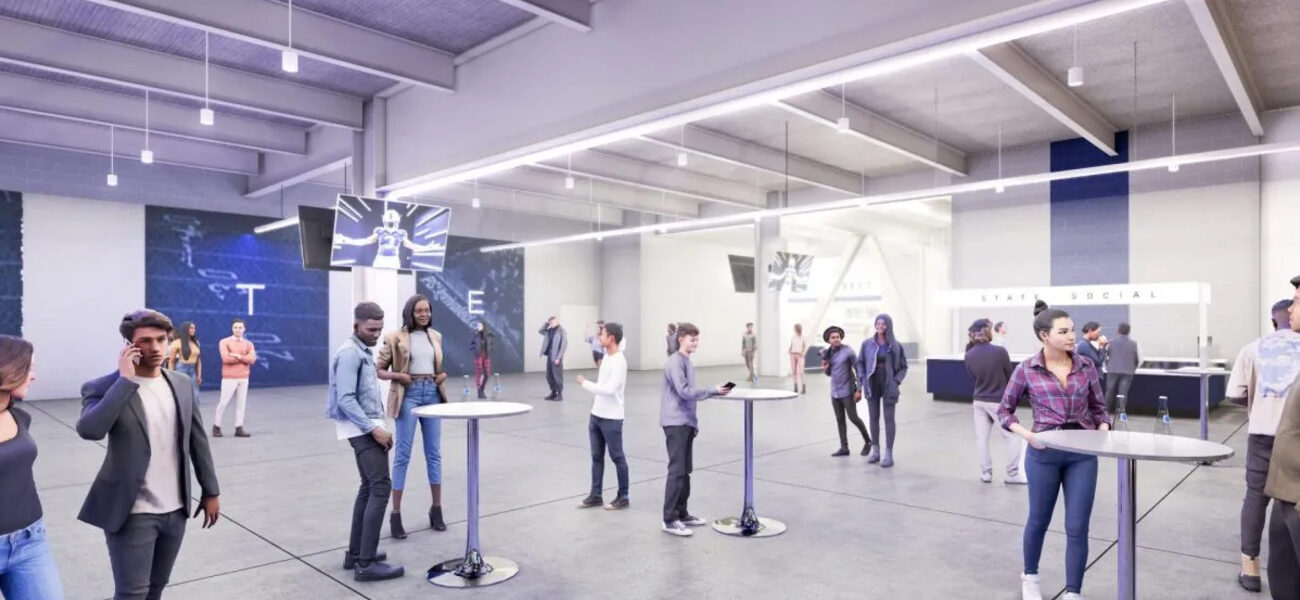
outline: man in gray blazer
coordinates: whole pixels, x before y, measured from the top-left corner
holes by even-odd
[[[538,332],[544,337],[542,345],[541,355],[547,358],[546,367],[547,381],[551,394],[543,399],[553,401],[562,401],[564,380],[563,375],[563,359],[567,346],[567,334],[557,318],[552,316]]]
[[[107,454],[79,514],[79,519],[105,531],[115,585],[115,599],[160,599],[180,549],[191,504],[191,464],[201,489],[200,509],[193,514],[204,513],[204,529],[213,526],[219,518],[219,489],[208,441],[193,390],[193,381],[186,375],[161,368],[167,352],[171,321],[158,311],[143,309],[125,315],[118,329],[128,343],[119,355],[118,372],[85,383],[82,387],[83,407],[75,428],[82,438],[96,441],[108,438]]]

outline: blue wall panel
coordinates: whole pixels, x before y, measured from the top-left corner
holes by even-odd
[[[253,369],[250,385],[257,387],[326,383],[328,376],[328,272],[303,270],[297,228],[289,228],[254,236],[252,229],[270,219],[229,214],[148,206],[146,210],[146,304],[168,315],[178,327],[182,321],[195,321],[203,353],[204,390],[220,388],[219,340],[230,335],[231,318],[243,318],[247,323],[247,338],[255,344],[260,359]],[[263,284],[265,289],[251,291],[238,288],[239,284]],[[250,292],[254,303],[250,312]]]
[[[0,334],[21,335],[22,327],[22,297],[23,291],[22,268],[22,197],[21,193],[0,191]]]
[[[1055,181],[1050,184],[1051,228],[1051,282],[1053,286],[1129,283],[1129,173],[1119,173],[1085,178]],[[1128,137],[1126,132],[1116,133],[1117,156],[1108,156],[1086,140],[1079,138],[1051,143],[1050,152],[1052,172],[1128,162]],[[1079,329],[1087,320],[1102,323],[1105,335],[1114,336],[1119,323],[1129,320],[1129,307],[1125,306],[1100,306],[1060,307],[1070,312]]]
[[[433,311],[433,326],[443,334],[446,371],[451,375],[472,375],[474,371],[473,357],[469,347],[474,325],[479,320],[484,320],[496,337],[492,358],[494,373],[517,373],[523,371],[523,342],[524,258],[522,250],[487,253],[479,252],[480,248],[504,242],[450,235],[444,272],[417,272],[417,291],[431,299]],[[471,310],[483,312],[474,315]]]

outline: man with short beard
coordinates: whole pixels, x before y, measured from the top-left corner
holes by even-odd
[[[384,428],[384,405],[379,392],[376,360],[372,349],[378,344],[384,325],[384,310],[374,302],[362,302],[354,308],[354,335],[334,352],[330,371],[330,389],[326,417],[334,421],[338,440],[347,439],[353,450],[360,478],[360,484],[353,510],[349,543],[343,562],[344,570],[355,569],[354,580],[359,581],[377,581],[397,578],[404,575],[403,567],[386,563],[386,554],[377,550],[377,546],[391,488],[387,452],[393,448],[393,436]]]
[[[155,310],[141,309],[125,315],[118,330],[127,342],[118,357],[118,371],[82,385],[83,407],[75,429],[83,439],[98,441],[108,438],[107,455],[81,509],[79,519],[105,531],[117,600],[161,598],[182,544],[191,503],[190,464],[201,489],[200,509],[193,516],[204,514],[204,529],[217,523],[220,508],[218,484],[208,441],[193,390],[194,383],[187,375],[162,369],[173,328],[170,319]]]

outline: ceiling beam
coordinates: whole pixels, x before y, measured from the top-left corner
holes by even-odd
[[[841,98],[823,91],[819,91],[776,102],[777,106],[790,112],[831,128],[836,128],[838,119],[843,115],[850,118],[850,129],[844,133],[954,175],[963,176],[967,175],[966,158],[964,153],[943,143],[937,143],[933,137],[915,131],[868,110],[851,103],[842,103]]]
[[[336,128],[318,126],[308,131],[308,153],[304,156],[267,155],[263,159],[260,173],[248,179],[245,198],[255,198],[276,192],[283,188],[311,180],[344,167],[353,160],[354,151],[362,142],[363,133]]]
[[[144,130],[144,99],[65,83],[0,72],[0,108],[76,120],[108,126],[113,125],[125,129]],[[275,153],[306,154],[307,135],[305,130],[285,125],[228,114],[219,115],[218,126],[205,126],[199,123],[196,109],[151,100],[149,122],[151,133]]]
[[[0,18],[0,61],[13,63],[127,86],[202,100],[204,93],[204,62],[165,54],[12,19]],[[211,101],[264,113],[358,130],[362,128],[362,100],[357,97],[213,65],[210,70]]]
[[[1067,86],[1037,63],[1011,41],[970,51],[967,55],[989,72],[1078,135],[1090,142],[1109,156],[1114,156],[1118,154],[1115,142],[1115,126],[1111,124],[1095,110],[1071,92]]]
[[[496,174],[480,182],[480,187],[492,186],[579,204],[601,204],[631,211],[677,218],[695,218],[699,216],[699,201],[599,180],[584,178],[576,174],[575,190],[564,189],[564,173],[542,168],[523,167]],[[462,182],[462,186],[474,187],[472,182]]]
[[[394,80],[410,85],[442,91],[452,91],[455,86],[454,57],[448,53],[302,9],[295,9],[293,16],[293,47],[304,57]],[[287,7],[283,4],[260,0],[89,0],[94,3],[204,31],[209,33],[279,50],[287,45]]]
[[[678,168],[645,162],[601,151],[587,150],[571,155],[572,166],[564,158],[532,164],[533,167],[602,181],[714,203],[747,208],[756,208],[760,201],[759,194],[756,188]]]
[[[859,196],[864,192],[860,175],[800,156],[788,155],[780,150],[741,140],[694,125],[688,125],[676,135],[671,132],[661,132],[642,136],[642,140],[672,149],[677,149],[730,164],[780,176],[788,175],[791,179],[830,190]]]
[[[108,156],[110,148],[110,129],[102,125],[0,109],[0,140],[16,143]],[[156,163],[188,167],[206,170],[249,175],[259,173],[259,153],[243,149],[166,137],[150,138],[149,145],[155,156]],[[137,162],[144,145],[144,134],[131,130],[115,131],[113,148],[117,160]],[[108,163],[106,158],[104,166],[107,173]]]
[[[591,28],[591,0],[498,0],[503,3],[534,14],[544,20],[560,24],[582,32],[589,32]]]
[[[1258,137],[1265,135],[1260,114],[1262,106],[1258,89],[1244,60],[1244,56],[1222,2],[1218,0],[1186,0],[1187,5],[1207,46],[1210,51],[1252,134]]]

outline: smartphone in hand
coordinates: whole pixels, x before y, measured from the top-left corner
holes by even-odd
[[[737,385],[733,382],[728,382],[720,386],[723,388],[729,390],[733,389]]]

